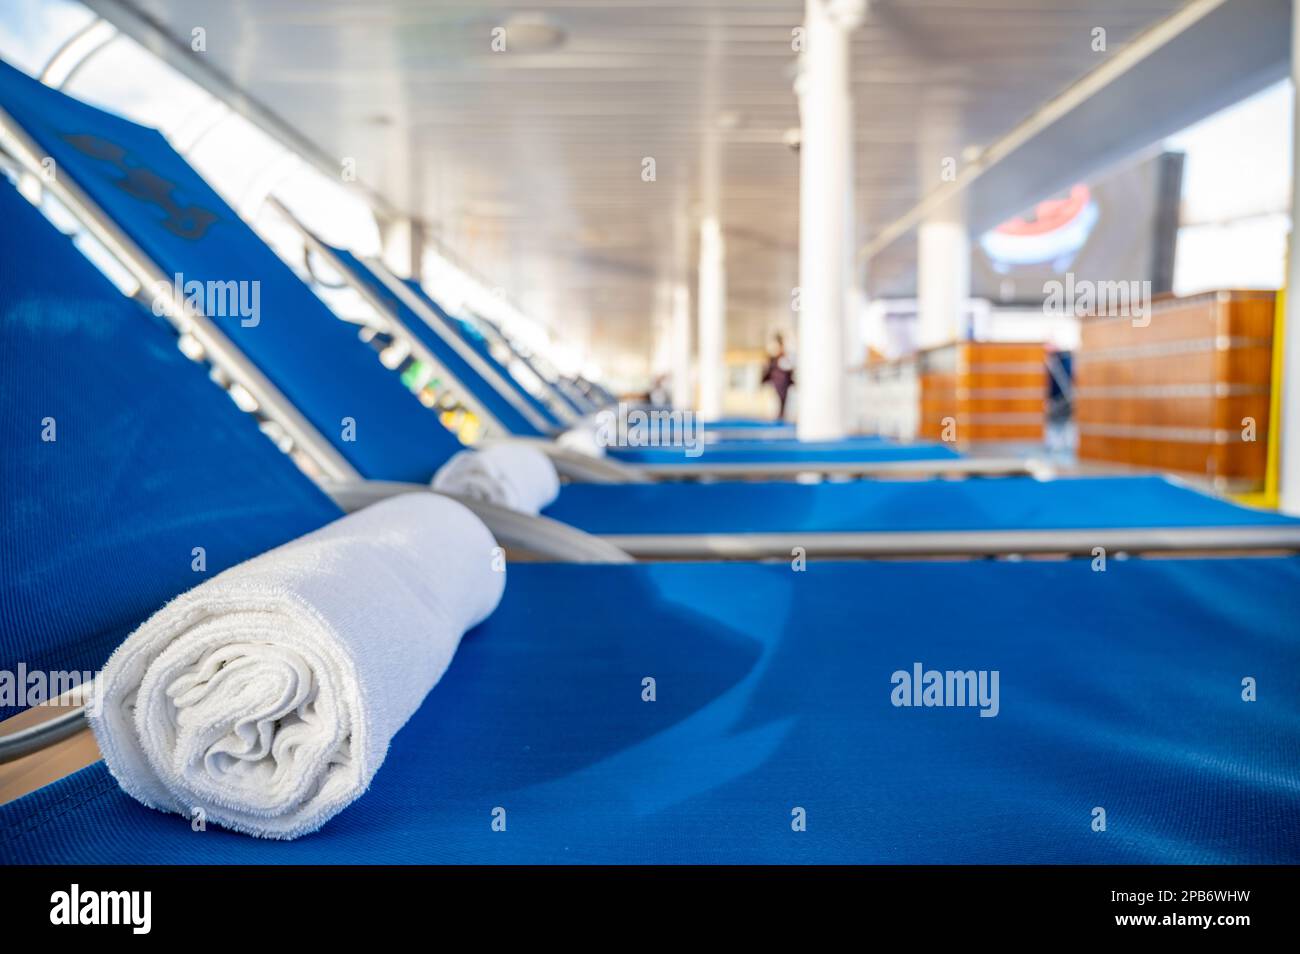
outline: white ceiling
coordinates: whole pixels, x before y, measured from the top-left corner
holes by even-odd
[[[770,330],[790,320],[790,293],[797,280],[798,157],[782,138],[798,122],[791,31],[802,22],[802,0],[576,0],[523,3],[387,0],[112,0],[146,17],[187,51],[194,27],[206,30],[206,52],[195,55],[332,158],[353,157],[360,180],[394,207],[422,217],[439,240],[531,310],[588,339],[597,357],[649,351],[658,282],[691,263],[705,164],[716,147],[727,255],[729,344],[759,345]],[[1114,55],[1138,32],[1184,5],[1180,0],[875,0],[853,42],[858,228],[861,240],[905,212],[939,181],[939,165],[921,159],[989,144],[1052,96]],[[520,11],[541,11],[566,37],[555,49],[534,53],[491,49],[492,30]],[[907,236],[872,261],[867,279],[873,292],[907,293],[915,261]],[[642,158],[655,158],[656,182],[642,181]],[[1107,52],[1092,50],[1095,27],[1106,29]]]

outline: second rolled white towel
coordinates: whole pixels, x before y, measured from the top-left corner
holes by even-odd
[[[589,420],[584,420],[562,433],[556,440],[557,445],[563,448],[592,457],[601,458],[606,457],[606,448],[603,442],[598,425]]]
[[[501,598],[505,579],[492,536],[476,517],[456,502],[426,492],[390,498],[225,571],[173,600],[135,631],[112,655],[102,673],[100,710],[89,719],[109,769],[126,792],[150,807],[192,816],[200,809],[208,820],[250,834],[287,840],[315,830],[365,791],[386,754],[390,741],[446,670],[464,632],[491,614]]]
[[[540,450],[525,443],[503,442],[485,445],[481,450],[468,450],[457,453],[436,472],[432,483],[433,489],[492,503],[535,516],[558,497],[560,486],[558,474],[550,459]]]

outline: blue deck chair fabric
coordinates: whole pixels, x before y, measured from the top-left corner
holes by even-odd
[[[571,378],[561,376],[556,380],[556,385],[566,396],[573,406],[583,415],[591,414],[600,409],[599,405],[592,401]]]
[[[902,444],[896,439],[879,435],[851,434],[833,441],[799,441],[795,426],[790,424],[772,425],[767,429],[761,428],[761,422],[754,422],[752,426],[733,428],[725,422],[702,421],[703,438],[712,446],[740,447],[759,446],[787,446],[805,449],[818,446],[839,448],[853,446],[896,447]],[[649,421],[653,421],[660,434],[692,437],[698,435],[686,432],[687,426],[693,431],[699,422],[685,417],[683,413],[669,407],[644,406],[632,409],[646,413]]]
[[[514,393],[547,422],[552,431],[562,430],[566,425],[550,408],[519,381],[505,364],[501,363],[493,352],[490,343],[482,332],[468,321],[449,314],[441,305],[426,292],[421,284],[413,279],[404,279],[404,283],[413,293],[442,319],[448,328],[477,353],[511,388]],[[549,384],[531,363],[521,358],[523,362],[542,384],[549,388]],[[358,262],[363,268],[365,264]]]
[[[783,429],[794,430],[794,425],[778,420],[754,418],[721,418],[708,422],[706,426],[710,428],[739,430],[746,429]]]
[[[550,382],[555,391],[577,415],[584,416],[594,411],[594,407],[588,402],[563,378],[558,378]]]
[[[480,402],[507,430],[516,435],[536,437],[545,436],[513,404],[502,395],[451,345],[384,285],[366,265],[346,250],[329,247],[343,268],[388,307],[405,328],[430,351],[464,389]]]
[[[0,863],[377,863],[381,862],[730,863],[770,862],[991,863],[1296,863],[1300,858],[1300,627],[1296,614],[1300,559],[1260,559],[1127,561],[1093,573],[1089,561],[812,564],[801,574],[777,565],[515,566],[499,611],[466,638],[445,677],[397,737],[369,792],[317,833],[288,844],[262,841],[214,829],[194,834],[186,819],[149,811],[122,794],[99,764],[0,809]],[[986,719],[973,707],[894,707],[892,675],[916,664],[937,670],[998,670],[999,714]],[[1258,679],[1258,702],[1242,701],[1242,677]],[[655,677],[658,702],[641,701],[643,677]],[[506,831],[492,832],[492,810],[506,808]],[[1105,808],[1107,831],[1093,831],[1093,809]],[[806,831],[791,829],[796,809],[806,812]]]
[[[81,103],[0,62],[0,102],[68,175],[169,275],[181,275],[184,282],[257,282],[260,314],[255,325],[238,315],[216,318],[216,325],[365,477],[427,482],[439,463],[461,448],[457,438],[408,392],[397,376],[383,367],[373,350],[358,340],[356,327],[337,320],[328,309],[171,147],[158,132]]]
[[[586,384],[593,400],[601,406],[611,406],[618,403],[618,399],[616,395],[607,388],[598,383],[590,381],[584,378],[583,380]]]
[[[260,433],[253,417],[239,413],[201,367],[182,356],[171,329],[120,293],[6,181],[0,181],[0,448],[0,478],[6,516],[0,536],[0,670],[83,672],[98,669],[125,636],[171,597],[234,564],[325,524],[338,515],[338,509]],[[21,706],[0,705],[0,719],[14,714]]]
[[[705,468],[714,464],[768,464],[789,462],[810,464],[903,462],[956,459],[963,456],[946,444],[935,442],[901,444],[885,441],[863,441],[851,438],[844,441],[806,442],[791,440],[750,441],[706,443],[702,453],[694,457],[687,457],[684,446],[610,447],[607,454],[613,459],[632,464],[692,464]]]
[[[704,423],[706,431],[729,431],[728,440],[753,439],[757,440],[780,439],[796,439],[796,427],[795,423],[775,419],[726,417]]]
[[[557,387],[557,382],[540,367],[535,356],[526,350],[522,349],[495,323],[481,315],[475,314],[475,319],[490,328],[509,349],[513,357],[521,363],[544,387],[547,395],[566,416],[570,414],[576,415],[580,413],[578,407]],[[442,308],[424,290],[420,284],[409,280],[409,285],[436,308]],[[566,422],[563,416],[556,414],[556,421],[563,426]],[[548,411],[555,412],[552,408],[548,407]]]
[[[793,441],[797,436],[797,431],[793,424],[775,424],[771,421],[765,426],[739,426],[724,424],[718,421],[705,421],[705,433],[719,434],[721,432],[728,432],[736,436],[731,439],[742,436],[749,441],[773,441],[777,439],[784,441]]]
[[[724,444],[728,446],[778,445],[783,443],[805,448],[818,445],[840,447],[866,446],[887,447],[917,446],[917,442],[911,442],[889,436],[874,434],[850,434],[832,441],[806,441],[798,438],[795,425],[785,424],[772,427],[769,432],[756,427],[735,429],[713,422],[704,422],[705,439],[713,445]],[[924,446],[930,446],[935,442],[919,442]]]
[[[959,532],[1131,528],[1274,526],[1299,522],[1274,513],[1244,508],[1157,477],[1062,478],[1044,482],[1029,477],[1006,477],[995,480],[957,481],[884,481],[803,485],[771,482],[723,482],[700,484],[566,485],[544,515],[595,534],[779,533],[796,530],[845,533],[947,531]]]

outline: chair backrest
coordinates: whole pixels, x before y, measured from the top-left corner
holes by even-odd
[[[7,182],[0,179],[0,479],[5,517],[0,535],[0,670],[81,672],[98,668],[130,631],[171,598],[232,565],[319,527],[340,515],[336,506],[209,379],[205,368],[182,355],[171,327],[112,286],[85,257]],[[21,705],[0,705],[0,718],[12,715]]]
[[[461,448],[459,442],[359,337],[356,327],[339,320],[156,131],[79,102],[0,62],[0,105],[53,161],[54,176],[71,180],[168,276],[177,276],[182,288],[195,288],[237,314],[210,315],[215,325],[364,478],[427,481],[441,463]]]
[[[516,403],[524,401],[520,397],[502,393],[458,351],[456,347],[389,289],[368,265],[346,250],[322,244],[352,279],[364,287],[368,295],[383,304],[393,320],[398,322],[431,353],[434,358],[504,427],[514,435],[536,437],[545,436],[545,432],[519,410]],[[445,319],[449,333],[459,333],[451,327],[453,320],[439,309],[439,317]],[[500,369],[500,375],[507,387],[512,386],[513,379],[505,369]],[[549,425],[553,420],[545,414],[541,421]],[[493,360],[494,369],[500,366]]]
[[[545,418],[552,429],[563,429],[566,425],[554,411],[525,387],[514,375],[506,365],[501,363],[493,352],[489,339],[470,322],[451,315],[414,279],[407,279],[403,282],[414,294],[432,310],[468,345],[496,370],[536,412]],[[517,358],[541,381],[542,385],[554,394],[553,387],[531,362],[516,354]],[[494,331],[505,340],[498,329],[492,326]]]

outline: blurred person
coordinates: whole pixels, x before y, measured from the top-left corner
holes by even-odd
[[[672,404],[672,396],[668,384],[666,375],[660,374],[655,377],[647,396],[649,404],[653,406],[666,407]]]
[[[778,399],[778,410],[777,419],[784,421],[789,391],[794,383],[794,365],[785,349],[783,336],[779,332],[774,335],[773,344],[769,351],[769,359],[764,371],[762,382],[771,384],[775,391]]]

